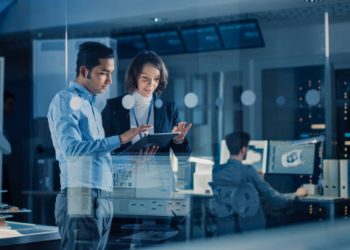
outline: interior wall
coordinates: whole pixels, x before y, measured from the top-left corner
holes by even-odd
[[[190,75],[196,73],[201,73],[212,75],[218,72],[241,72],[242,90],[251,89],[256,93],[256,101],[255,105],[248,107],[243,107],[243,128],[250,132],[255,139],[262,139],[263,135],[262,129],[263,125],[261,74],[264,69],[283,68],[313,65],[323,65],[325,61],[324,36],[324,26],[323,19],[320,18],[309,25],[304,25],[300,26],[300,23],[282,22],[277,23],[267,22],[260,22],[262,32],[266,46],[263,48],[240,50],[232,50],[216,51],[197,54],[187,54],[162,56],[170,70],[170,84],[180,75]],[[339,22],[330,24],[330,45],[331,61],[338,69],[349,65],[350,59],[348,55],[350,52],[350,34],[347,32],[350,22]],[[119,67],[125,70],[130,60],[120,60]],[[218,86],[216,82],[212,82],[213,86]]]
[[[45,29],[57,27],[64,27],[67,23],[71,25],[75,25],[98,22],[101,29],[112,28],[116,29],[126,27],[132,28],[136,26],[152,25],[151,17],[159,16],[166,17],[169,22],[174,22],[186,20],[189,16],[193,20],[197,19],[224,16],[231,15],[258,11],[300,7],[304,5],[302,1],[298,4],[294,0],[274,1],[274,4],[267,5],[255,0],[215,0],[217,1],[205,0],[188,1],[186,0],[168,1],[150,0],[146,1],[140,0],[119,1],[111,0],[103,0],[103,2],[94,0],[62,0],[58,1],[54,0],[23,0],[21,1],[16,1],[5,14],[0,25],[0,33],[17,32],[38,29]]]

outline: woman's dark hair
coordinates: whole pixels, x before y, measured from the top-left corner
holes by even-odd
[[[96,42],[84,42],[86,43],[82,43],[79,47],[79,51],[77,56],[76,69],[76,77],[78,77],[80,73],[80,68],[83,64],[90,72],[96,65],[97,67],[100,63],[99,59],[107,59],[114,58],[114,53],[112,49],[100,43]]]
[[[229,135],[226,136],[225,140],[226,140],[227,147],[231,155],[238,155],[240,151],[243,147],[247,147],[249,143],[250,139],[250,135],[248,133],[240,131],[229,134]]]
[[[134,57],[132,61],[127,70],[125,80],[125,85],[128,93],[133,93],[137,88],[137,83],[140,75],[141,75],[143,68],[146,64],[150,64],[156,68],[160,71],[160,79],[159,84],[154,93],[159,96],[166,89],[168,81],[168,72],[166,67],[163,61],[159,55],[152,51],[142,51]]]

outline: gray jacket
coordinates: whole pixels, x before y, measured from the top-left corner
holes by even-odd
[[[295,194],[281,194],[270,186],[252,166],[242,164],[239,160],[229,159],[227,163],[213,168],[212,177],[212,187],[229,186],[236,187],[244,183],[248,183],[256,189],[260,199],[259,210],[255,216],[247,218],[241,218],[239,223],[242,230],[262,228],[265,226],[265,214],[263,210],[270,209],[276,210],[285,208],[291,205],[295,198]]]

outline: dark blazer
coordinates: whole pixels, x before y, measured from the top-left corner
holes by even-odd
[[[125,132],[130,129],[130,110],[126,109],[122,106],[122,99],[125,95],[117,97],[108,100],[106,106],[102,112],[103,124],[105,131],[106,136],[119,135]],[[176,107],[174,103],[165,100],[159,97],[154,96],[153,100],[160,99],[163,103],[162,107],[158,108],[153,105],[154,109],[154,133],[168,133],[172,131],[173,127],[177,125],[180,121],[178,112]],[[182,144],[175,144],[172,140],[166,148],[162,148],[157,151],[160,153],[169,153],[170,146],[176,154],[189,154],[191,150],[189,143],[186,138]],[[127,143],[113,152],[117,153],[122,151],[132,144],[131,143]]]

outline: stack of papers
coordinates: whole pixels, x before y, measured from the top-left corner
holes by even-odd
[[[0,239],[15,237],[23,236],[22,235],[22,234],[15,230],[7,228],[6,227],[2,228],[0,226]]]

